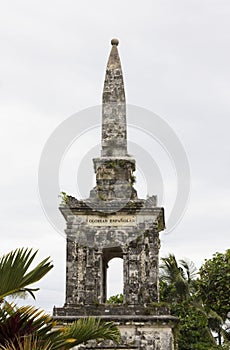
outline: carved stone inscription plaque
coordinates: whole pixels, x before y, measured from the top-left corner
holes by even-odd
[[[94,215],[91,215],[87,216],[87,224],[93,226],[136,226],[137,222],[136,221],[136,216],[132,215],[116,215],[104,216]]]

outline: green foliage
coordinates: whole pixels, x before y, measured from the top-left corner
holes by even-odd
[[[179,317],[179,324],[177,329],[176,338],[178,345],[178,349],[185,350],[206,350],[217,349],[215,341],[212,335],[208,326],[208,319],[207,315],[203,309],[195,306],[189,301],[185,301],[173,305],[171,311],[173,315]]]
[[[171,304],[176,302],[176,290],[174,285],[166,282],[161,279],[160,279],[159,283],[160,295],[160,299],[162,302],[166,302]]]
[[[65,193],[67,192],[62,191],[59,195],[58,197],[61,199],[61,205],[65,205],[68,204],[69,198],[69,196]]]
[[[45,341],[45,335],[49,334],[51,330],[55,325],[55,322],[51,318],[51,317],[31,306],[16,307],[16,305],[10,304],[5,302],[0,311],[0,343],[1,347],[5,347],[10,345],[15,347],[18,349],[19,345],[17,344],[23,341],[27,335],[33,336],[32,335],[40,338],[40,341]]]
[[[120,342],[121,339],[119,330],[114,324],[113,322],[103,322],[99,319],[91,317],[89,318],[84,318],[72,323],[72,324],[65,328],[63,335],[66,340],[72,339],[71,348],[84,342],[94,339],[98,341],[101,341],[105,339],[110,340],[117,342]]]
[[[56,322],[48,315],[42,311],[30,306],[19,307],[6,303],[0,310],[0,349],[14,349],[18,350],[30,348],[30,347],[36,349],[35,345],[37,344],[38,348],[54,350],[59,349],[70,349],[79,344],[93,339],[98,341],[106,339],[116,341],[116,342],[120,341],[120,334],[116,326],[111,322],[103,322],[99,319],[91,318],[80,319],[67,326],[55,328]]]
[[[212,259],[206,260],[200,269],[199,292],[205,306],[209,310],[215,311],[222,319],[224,321],[226,320],[228,312],[230,311],[230,248],[224,253],[215,253]]]
[[[28,288],[29,285],[39,280],[53,267],[48,258],[44,260],[33,269],[28,271],[37,253],[32,253],[32,250],[23,248],[11,252],[3,256],[0,260],[0,299],[1,303],[0,312],[0,350],[46,350],[69,349],[83,342],[90,340],[102,340],[106,339],[116,341],[120,341],[120,334],[118,328],[111,322],[106,323],[94,318],[81,319],[69,325],[55,328],[56,322],[42,310],[38,310],[32,306],[17,307],[15,304],[11,304],[4,300],[5,297],[19,292],[29,292],[34,297],[33,292],[39,288],[35,289]]]
[[[110,168],[117,168],[122,167],[122,168],[126,166],[127,162],[125,159],[116,159],[114,160],[110,160],[109,162],[105,163],[107,167],[108,166]]]
[[[229,346],[229,341],[228,336],[229,330],[225,330],[224,322],[229,318],[228,314],[230,310],[230,248],[224,253],[215,253],[212,259],[206,259],[199,272],[200,276],[199,283],[199,294],[203,302],[205,308],[207,312],[211,315],[209,319],[209,325],[211,329],[218,333],[218,337],[217,337],[219,345],[222,345],[226,347]],[[213,319],[212,315],[217,315]]]
[[[0,301],[2,301],[6,296],[21,292],[26,293],[30,293],[34,298],[34,294],[33,292],[38,290],[38,288],[34,289],[27,287],[30,285],[40,280],[53,266],[49,259],[49,257],[45,259],[34,268],[32,270],[28,271],[38,251],[32,253],[32,249],[23,248],[21,249],[17,249],[5,255],[0,258]]]
[[[217,349],[216,344],[209,327],[210,316],[206,312],[198,295],[198,283],[196,277],[196,269],[193,263],[187,260],[180,260],[178,263],[174,255],[170,254],[167,258],[162,258],[160,281],[160,300],[171,303],[171,314],[179,318],[179,323],[175,331],[175,336],[178,347],[179,350],[208,350]]]
[[[17,345],[13,345],[15,344],[11,341],[7,342],[5,346],[0,346],[0,350],[52,350],[52,345],[50,341],[44,342],[45,341],[41,342],[40,340],[33,336],[27,336],[16,340],[18,341],[17,342]]]
[[[108,304],[122,304],[124,299],[123,296],[123,294],[116,294],[118,295],[111,296],[107,301]]]
[[[99,191],[98,193],[98,197],[103,201],[107,201],[107,197],[104,193]]]
[[[223,348],[227,350],[229,350],[230,348],[230,326],[228,323],[228,326],[224,328],[223,327],[222,334],[224,340],[224,344]]]

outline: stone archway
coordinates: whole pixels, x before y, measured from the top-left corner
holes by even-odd
[[[108,265],[109,261],[110,261],[115,258],[119,258],[123,259],[123,252],[121,248],[122,247],[116,246],[118,247],[105,248],[103,249],[102,256],[102,264],[103,282],[102,291],[103,293],[102,298],[102,302],[105,303],[106,303],[107,297],[107,286],[108,278],[107,280]],[[122,270],[122,274],[121,278],[123,279],[123,275],[124,273]]]

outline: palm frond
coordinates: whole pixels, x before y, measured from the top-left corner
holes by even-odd
[[[20,248],[22,249],[17,249],[5,255],[0,258],[0,300],[2,300],[7,296],[16,293],[26,292],[31,294],[34,298],[34,294],[33,292],[38,290],[38,288],[28,288],[28,286],[40,280],[53,266],[51,262],[49,257],[45,259],[29,272],[28,271],[38,251],[32,253],[32,249],[24,248]]]
[[[187,259],[182,259],[179,261],[185,272],[186,276],[186,278],[188,281],[189,282],[197,277],[197,269],[194,263],[191,261]]]
[[[63,330],[59,328],[55,328],[57,323],[53,319],[42,310],[37,309],[32,306],[27,306],[17,307],[15,304],[5,303],[1,309],[0,307],[0,344],[3,348],[8,346],[13,343],[15,347],[19,350],[19,344],[23,343],[24,345],[24,340],[31,336],[34,338],[27,341],[35,340],[41,344],[52,344],[51,349],[59,349],[66,348],[64,344],[69,344],[63,336]]]
[[[35,337],[31,335],[27,336],[25,336],[18,339],[16,339],[16,341],[17,345],[15,345],[13,341],[9,341],[5,346],[0,346],[0,350],[52,350],[52,343],[49,341],[42,341]]]
[[[169,256],[161,259],[163,263],[163,264],[160,265],[161,277],[161,279],[167,281],[167,282],[171,282],[175,280],[175,278],[178,274],[180,271],[179,272],[179,267],[176,260],[175,256],[173,254],[169,254]]]
[[[56,323],[52,320],[50,316],[45,314],[43,310],[39,310],[31,306],[23,306],[18,308],[14,304],[6,303],[0,309],[0,345],[5,345],[11,341],[15,342],[16,338],[20,338],[29,335],[35,334],[39,334],[39,332],[44,335],[51,330]]]
[[[99,340],[97,341],[106,340],[111,340],[116,342],[120,342],[121,338],[120,333],[116,325],[112,322],[104,322],[96,318],[91,317],[89,318],[79,319],[79,320],[66,327],[64,334],[65,339],[68,340],[68,339],[72,341],[70,346],[72,347],[84,342],[91,340]]]

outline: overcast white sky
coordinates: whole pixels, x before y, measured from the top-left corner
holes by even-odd
[[[110,39],[117,36],[120,40],[119,49],[124,74],[127,102],[148,109],[163,118],[175,131],[185,148],[191,168],[191,195],[187,210],[182,220],[173,232],[167,235],[162,234],[161,256],[171,252],[179,259],[186,257],[194,261],[198,268],[205,258],[209,258],[217,251],[223,252],[229,247],[230,171],[230,143],[229,139],[230,121],[229,115],[230,109],[230,0],[172,0],[116,1],[33,1],[13,0],[1,4],[0,21],[1,54],[0,65],[0,106],[1,126],[0,130],[1,178],[1,237],[0,254],[18,247],[27,246],[39,249],[39,259],[51,255],[55,266],[39,285],[42,289],[38,294],[37,305],[51,311],[53,305],[62,306],[64,302],[65,272],[65,240],[49,223],[40,205],[37,184],[39,159],[45,143],[55,128],[71,115],[85,108],[100,104],[106,63],[110,49]],[[67,178],[63,169],[62,191],[70,176],[75,178],[76,174],[69,173]]]

